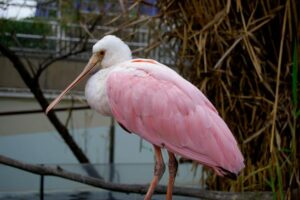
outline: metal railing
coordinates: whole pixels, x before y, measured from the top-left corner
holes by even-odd
[[[18,20],[13,22],[22,24],[28,27],[35,27],[39,26],[48,31],[42,34],[38,32],[36,34],[34,29],[31,33],[19,31],[20,32],[4,32],[1,37],[1,42],[9,46],[9,48],[19,54],[29,56],[37,57],[58,56],[80,48],[78,44],[82,41],[83,37],[86,33],[85,27],[77,24],[72,24],[62,25],[56,21],[48,21],[38,22],[31,20],[25,20],[20,21]],[[135,29],[129,28],[120,30],[111,26],[102,26],[96,25],[92,34],[92,35],[100,38],[89,38],[87,41],[87,48],[91,49],[94,44],[104,35],[108,33],[114,33],[120,36],[125,36],[125,41],[130,47],[136,57],[148,57],[159,61],[170,66],[174,66],[175,62],[175,50],[170,48],[169,45],[163,43],[159,46],[150,51],[146,55],[142,50],[149,46],[150,36],[150,28],[147,27]],[[90,56],[90,52],[84,52],[75,56],[71,56],[68,58],[75,59],[87,60]]]

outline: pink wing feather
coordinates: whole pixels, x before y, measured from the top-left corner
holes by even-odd
[[[151,143],[169,150],[184,157],[194,160],[211,167],[220,175],[224,175],[221,169],[237,174],[244,166],[243,157],[232,134],[226,124],[220,117],[214,107],[201,91],[180,76],[174,71],[159,63],[150,63],[146,61],[135,63],[132,61],[126,63],[133,68],[127,66],[126,70],[115,70],[109,74],[106,83],[106,90],[110,107],[113,114],[117,121],[123,125],[129,130],[139,135],[143,138]]]

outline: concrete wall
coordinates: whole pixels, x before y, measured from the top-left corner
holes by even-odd
[[[40,84],[43,89],[62,89],[68,85],[81,71],[83,69],[87,62],[78,60],[79,61],[73,60],[65,60],[61,61],[54,62],[47,70],[46,69],[40,78]],[[26,88],[26,87],[18,73],[15,69],[11,62],[7,58],[0,56],[0,87],[19,88]],[[34,58],[30,58],[29,61],[36,70],[43,60],[43,59]],[[83,90],[85,85],[85,80],[75,89],[78,90]],[[22,59],[28,68],[29,66],[26,60]]]
[[[0,116],[0,135],[24,134],[27,133],[35,133],[46,132],[55,130],[44,113],[38,113],[36,114],[26,114],[18,115]],[[110,125],[110,118],[101,116],[101,115],[90,109],[85,110],[73,111],[71,118],[73,124],[72,129],[80,129],[97,127],[108,126]],[[40,108],[39,104],[32,98],[0,97],[0,112],[17,111],[35,110]],[[58,116],[63,123],[66,123],[69,113],[67,110],[62,112],[57,112]],[[65,100],[60,103],[58,107],[71,107],[71,101]],[[83,103],[77,103],[77,105],[83,105]]]

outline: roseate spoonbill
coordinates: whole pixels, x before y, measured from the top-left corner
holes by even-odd
[[[198,162],[211,168],[219,175],[235,179],[240,171],[244,166],[244,160],[233,135],[212,104],[201,91],[170,68],[154,60],[148,59],[132,59],[131,50],[121,39],[112,35],[106,35],[93,46],[93,54],[86,66],[80,74],[49,106],[46,111],[47,113],[60,101],[64,94],[74,87],[85,76],[92,74],[86,85],[85,94],[88,104],[97,111],[106,116],[113,116],[122,127],[129,132],[135,133],[154,145],[155,159],[154,175],[145,198],[150,199],[165,169],[161,148],[167,149],[169,157],[169,180],[167,190],[167,200],[172,199],[172,192],[178,165],[174,153]],[[100,70],[94,73],[98,65]]]

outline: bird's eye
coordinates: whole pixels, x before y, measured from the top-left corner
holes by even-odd
[[[99,51],[99,55],[102,56],[104,56],[105,52],[106,51]]]

